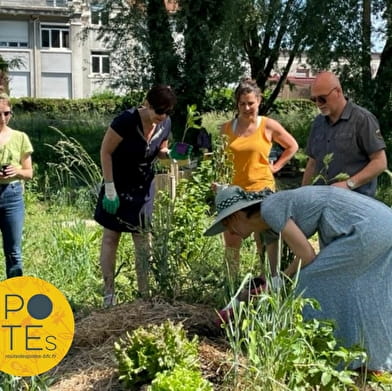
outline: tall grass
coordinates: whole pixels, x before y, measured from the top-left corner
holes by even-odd
[[[99,166],[86,151],[79,141],[71,137],[67,137],[64,133],[54,127],[53,130],[59,134],[61,138],[56,144],[47,146],[55,152],[57,157],[57,161],[48,163],[49,168],[52,169],[55,179],[56,184],[59,189],[66,189],[68,194],[77,197],[80,192],[86,197],[90,196],[91,202],[91,207],[96,203],[102,178],[101,170]]]
[[[313,300],[301,298],[295,290],[296,281],[289,283],[279,290],[270,290],[250,299],[246,302],[238,302],[234,307],[234,319],[225,325],[225,330],[233,355],[232,367],[233,371],[229,379],[230,383],[235,382],[234,390],[291,391],[327,390],[334,391],[352,390],[354,386],[354,378],[358,373],[348,370],[349,364],[356,360],[364,361],[366,356],[363,351],[357,348],[347,349],[338,346],[333,334],[334,326],[329,322],[322,322],[315,320],[305,321],[302,316],[302,309],[308,305],[318,308],[318,304]],[[241,288],[246,288],[245,279]]]
[[[392,207],[392,173],[391,171],[387,169],[380,176],[378,181],[379,185],[377,190],[376,197],[379,200]]]
[[[202,124],[212,136],[213,140],[215,141],[219,136],[221,125],[225,122],[233,118],[234,118],[234,112],[219,112],[213,111],[215,112],[211,112],[203,114]]]
[[[54,379],[50,378],[44,374],[39,376],[33,376],[29,378],[25,378],[17,376],[10,375],[0,372],[0,391],[48,391],[50,386]]]

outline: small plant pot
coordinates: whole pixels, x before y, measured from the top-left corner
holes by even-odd
[[[177,142],[175,148],[177,153],[183,155],[187,155],[188,150],[190,145],[186,143],[181,142]]]

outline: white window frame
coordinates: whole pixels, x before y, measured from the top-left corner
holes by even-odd
[[[108,52],[100,51],[92,51],[91,54],[91,74],[95,75],[99,75],[106,76],[110,74],[110,56]],[[98,63],[99,68],[99,72],[95,72],[93,68],[94,66],[94,59],[98,59],[99,65]],[[109,72],[104,72],[103,69],[104,67],[103,62],[106,58],[108,62],[108,64]]]
[[[91,25],[96,26],[100,26],[107,25],[108,23],[109,17],[107,13],[108,12],[103,11],[103,6],[98,3],[93,3],[92,5],[91,3],[90,14],[90,21]],[[93,22],[93,15],[96,15],[98,22],[96,23]]]
[[[67,7],[68,5],[68,1],[66,0],[46,0],[46,2],[47,6],[54,7]]]
[[[28,48],[28,42],[12,41],[0,41],[0,48]]]
[[[69,25],[59,24],[60,25],[54,24],[41,24],[40,28],[41,32],[41,48],[46,49],[52,49],[56,50],[63,49],[70,49],[70,29]],[[49,31],[49,46],[43,46],[43,35],[44,31]],[[59,31],[59,46],[53,46],[53,34],[55,31]],[[66,32],[68,37],[68,41],[69,42],[64,42],[65,38],[64,38]],[[66,44],[68,43],[68,47]]]

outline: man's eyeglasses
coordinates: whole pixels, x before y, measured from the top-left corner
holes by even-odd
[[[338,87],[333,87],[326,95],[312,96],[310,98],[311,101],[315,103],[324,104],[328,101],[327,100],[328,96]]]
[[[158,115],[164,115],[164,114],[169,116],[173,114],[173,109],[161,108],[153,108],[154,112]]]
[[[0,112],[0,115],[5,115],[3,116],[7,117],[13,113],[10,111],[6,111],[4,112]]]

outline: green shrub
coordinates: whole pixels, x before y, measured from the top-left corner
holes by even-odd
[[[211,303],[206,294],[212,292],[216,296],[217,282],[221,280],[222,266],[221,257],[215,255],[217,250],[217,241],[213,239],[208,239],[203,235],[208,222],[204,217],[210,214],[213,195],[211,188],[213,173],[212,161],[205,160],[194,170],[190,179],[182,179],[177,187],[175,200],[171,200],[166,193],[160,192],[155,202],[153,221],[153,260],[150,267],[156,283],[156,289],[155,293],[170,299],[181,297],[181,299],[200,302],[202,298]]]
[[[281,114],[287,114],[293,111],[305,112],[314,111],[316,110],[315,104],[308,99],[276,99],[274,103],[272,111]]]
[[[161,372],[174,369],[178,365],[183,366],[191,370],[197,369],[197,337],[195,336],[191,342],[187,337],[185,331],[180,323],[175,325],[169,320],[160,325],[151,325],[144,328],[141,327],[130,333],[127,333],[125,338],[121,338],[115,344],[115,353],[118,364],[120,379],[127,388],[136,389],[142,385],[151,382]]]
[[[314,119],[317,114],[317,111],[314,105],[310,106],[306,105],[306,104],[301,107],[301,105],[296,106],[295,102],[291,101],[284,101],[284,109],[279,110],[277,113],[272,113],[271,116],[272,117],[279,121],[286,130],[291,133],[296,140],[300,148],[305,148],[307,143],[308,136],[310,131],[311,125]]]
[[[148,389],[148,391],[213,391],[213,388],[210,382],[203,378],[201,372],[198,370],[192,370],[181,366],[177,366],[171,371],[166,371],[158,374],[156,378],[152,381],[152,385]]]
[[[231,110],[235,107],[234,94],[234,90],[230,88],[222,88],[220,89],[208,90],[205,97],[203,101],[203,105],[202,110],[203,112],[220,111],[226,112]]]
[[[140,105],[145,94],[143,91],[136,91],[124,96],[116,96],[113,94],[104,93],[96,95],[91,98],[75,99],[31,98],[12,98],[13,109],[17,114],[29,112],[36,112],[42,114],[44,113],[55,120],[59,115],[62,119],[69,115],[84,114],[88,114],[92,112],[97,112],[103,114],[115,114],[129,107]]]

